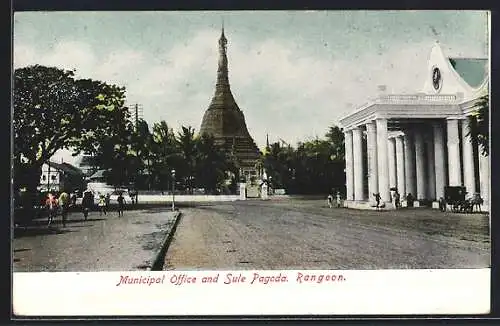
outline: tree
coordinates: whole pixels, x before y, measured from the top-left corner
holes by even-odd
[[[196,142],[194,136],[195,131],[191,126],[186,127],[182,126],[182,131],[178,132],[177,139],[177,143],[179,156],[180,160],[178,158],[176,161],[176,173],[178,180],[183,180],[184,185],[186,185],[192,188],[192,185],[187,183],[194,175],[195,166],[196,150]]]
[[[135,168],[134,179],[129,181],[134,181],[136,187],[145,187],[150,188],[152,184],[152,177],[153,177],[151,168],[152,166],[153,152],[153,136],[150,131],[147,122],[142,119],[136,122],[136,127],[131,137],[132,144],[131,157],[132,168]]]
[[[331,147],[332,160],[337,161],[343,161],[345,158],[345,145],[344,134],[342,130],[337,126],[331,126],[325,136],[327,141]]]
[[[123,109],[124,95],[125,89],[90,79],[78,80],[74,79],[74,72],[51,67],[35,65],[27,67],[16,69],[14,73],[14,90],[13,94],[14,110],[14,159],[16,179],[15,184],[16,188],[24,186],[29,194],[36,194],[42,166],[47,161],[59,150],[73,148],[78,152],[95,153],[103,150],[104,140],[114,137],[126,128],[126,113]]]
[[[472,114],[469,120],[469,131],[467,135],[473,143],[475,138],[480,147],[483,155],[488,156],[489,154],[489,95],[487,94],[482,96],[478,99],[474,105],[475,110]]]
[[[161,121],[153,124],[151,151],[151,158],[152,162],[151,167],[152,172],[157,178],[157,183],[154,184],[162,190],[168,189],[169,183],[171,176],[170,172],[174,165],[174,159],[178,156],[177,152],[175,135],[172,129],[168,127],[167,123],[165,121]]]
[[[213,137],[203,134],[196,142],[196,166],[195,170],[197,185],[204,188],[206,192],[211,193],[215,192],[217,189],[222,187],[228,173],[229,172],[234,172],[232,162],[226,155],[219,146],[216,145]]]
[[[345,184],[345,177],[344,170],[345,166],[344,157],[344,134],[337,126],[331,126],[323,139],[318,138],[311,140],[298,143],[296,149],[290,146],[283,147],[278,143],[271,144],[264,157],[264,166],[272,180],[273,188],[283,187],[290,193],[324,193],[331,192],[333,188],[342,192]]]

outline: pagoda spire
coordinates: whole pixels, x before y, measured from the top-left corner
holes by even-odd
[[[218,65],[217,82],[216,86],[218,87],[220,86],[229,87],[228,74],[227,48],[227,40],[224,33],[224,26],[222,22],[221,35],[218,42],[219,44],[219,58]]]
[[[227,39],[225,36],[224,25],[223,21],[221,27],[221,32],[220,37],[218,41],[218,51],[219,57],[218,62],[217,77],[214,97],[212,99],[211,105],[221,106],[226,108],[231,107],[238,107],[231,92],[228,75],[227,43]]]

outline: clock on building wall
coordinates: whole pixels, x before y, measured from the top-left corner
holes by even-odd
[[[432,83],[435,90],[439,90],[441,86],[442,78],[441,73],[439,68],[435,67],[432,71]]]

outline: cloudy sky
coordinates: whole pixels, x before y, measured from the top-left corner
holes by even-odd
[[[265,145],[266,133],[271,141],[282,139],[290,143],[323,136],[329,126],[337,123],[338,119],[377,95],[379,85],[386,85],[388,92],[415,93],[424,85],[427,58],[435,39],[439,41],[447,55],[455,57],[488,57],[488,35],[487,12],[463,11],[409,11],[401,12],[379,11],[243,11],[221,12],[19,12],[14,14],[14,67],[38,64],[76,70],[77,76],[98,79],[126,87],[128,104],[139,103],[143,108],[143,117],[149,123],[164,120],[176,130],[182,125],[190,125],[199,130],[202,117],[214,93],[217,65],[217,43],[223,18],[228,44],[229,76],[233,95],[245,115],[248,128],[260,148]]]

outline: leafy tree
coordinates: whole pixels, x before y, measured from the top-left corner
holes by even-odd
[[[213,137],[203,134],[196,142],[196,182],[198,186],[205,188],[205,191],[209,193],[214,193],[220,188],[224,186],[224,181],[228,180],[228,172],[232,171],[233,169],[232,163],[220,147],[215,144]],[[232,180],[233,184],[236,181]]]
[[[152,173],[157,177],[155,186],[161,190],[169,189],[169,183],[171,176],[171,170],[174,166],[175,157],[178,157],[176,139],[173,131],[164,120],[154,124],[153,127],[151,149],[151,158],[152,162],[151,167]]]
[[[324,139],[316,139],[298,143],[296,149],[290,146],[282,147],[278,142],[270,145],[264,157],[264,165],[269,176],[272,177],[272,186],[275,188],[284,187],[290,193],[326,193],[332,191],[333,188],[343,191],[345,180],[344,170],[345,166],[344,157],[344,136],[340,128],[334,126],[329,128]]]
[[[191,127],[186,127],[182,126],[182,131],[178,132],[177,138],[178,154],[179,152],[178,158],[176,164],[176,175],[177,180],[182,180],[184,185],[186,185],[190,188],[192,188],[192,184],[188,184],[188,180],[194,176],[196,159],[196,143],[194,135],[195,130]]]
[[[331,155],[332,155],[331,159],[335,161],[343,161],[345,158],[345,146],[344,133],[339,127],[335,126],[331,126],[325,136],[326,140],[329,144],[331,148]]]
[[[477,140],[477,142],[481,149],[483,155],[488,156],[489,154],[489,95],[487,94],[482,96],[478,99],[474,105],[476,109],[471,116],[469,120],[469,130],[468,135],[471,141]]]
[[[15,184],[16,188],[23,186],[27,188],[28,194],[35,194],[40,177],[42,165],[60,149],[69,148],[74,148],[77,152],[94,153],[103,151],[105,140],[114,137],[126,128],[126,113],[123,107],[125,89],[90,79],[77,80],[74,76],[74,72],[51,67],[35,65],[17,69],[14,73],[14,90],[13,94],[14,106],[14,144]]]

